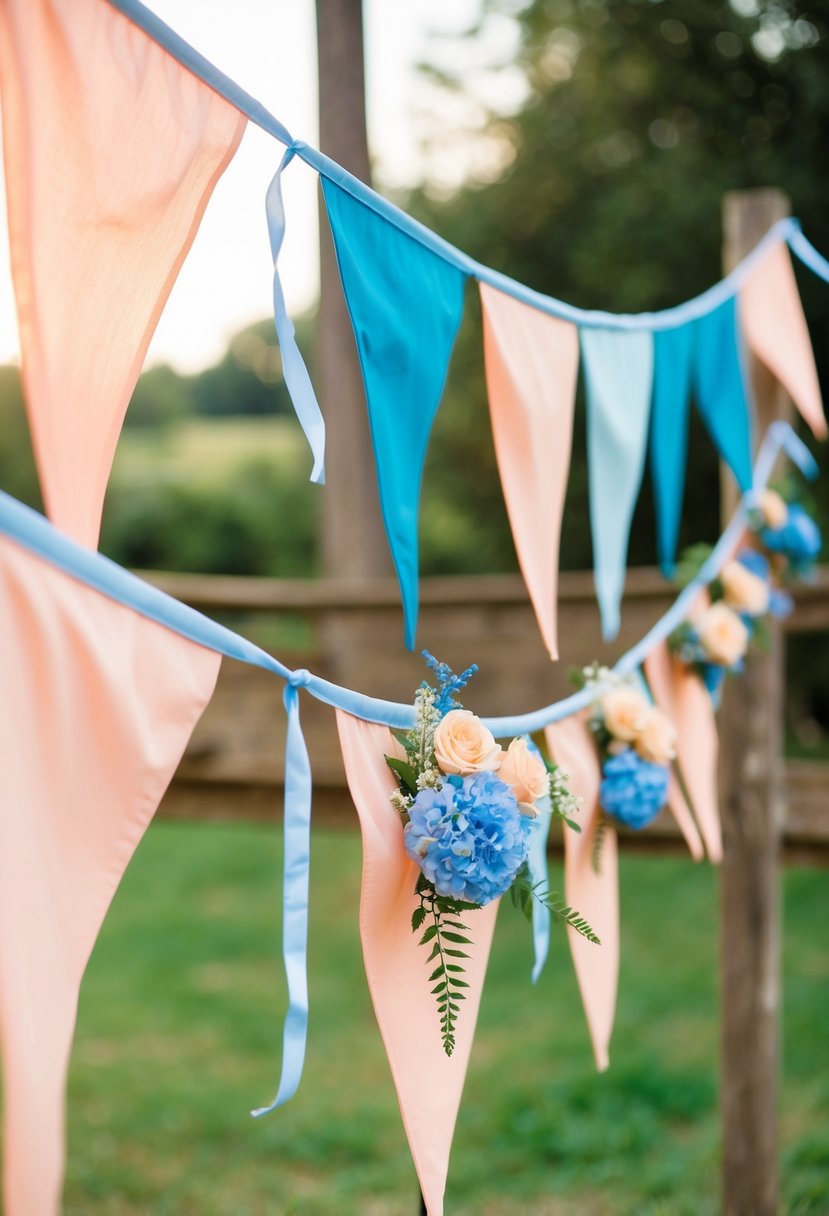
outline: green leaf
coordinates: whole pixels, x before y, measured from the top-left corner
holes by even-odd
[[[447,931],[442,935],[449,941],[462,944],[472,944],[469,938],[457,933]]]
[[[453,948],[445,947],[444,952],[447,956],[461,958],[469,958],[470,956],[465,952]]]
[[[417,932],[424,922],[426,915],[426,908],[421,905],[415,909],[412,915],[411,922],[412,931]]]
[[[398,778],[401,786],[404,790],[413,796],[417,796],[417,775],[412,765],[407,762],[394,757],[385,756],[385,759],[388,766],[395,774]]]
[[[420,945],[424,945],[436,937],[438,931],[436,925],[434,924],[428,926],[418,943]]]
[[[443,963],[437,967],[429,977],[428,982],[432,982],[440,976],[444,974]]]
[[[433,946],[432,950],[430,954],[426,960],[427,963],[433,961],[440,953],[440,946],[436,941]]]
[[[406,750],[407,754],[411,754],[417,751],[417,743],[409,738],[409,735],[405,732],[395,730],[391,730],[392,735],[402,747]]]

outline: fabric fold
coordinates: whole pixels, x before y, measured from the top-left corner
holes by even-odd
[[[693,323],[694,355],[692,369],[692,381],[696,404],[710,435],[722,458],[733,473],[742,492],[749,490],[752,483],[752,411],[744,362],[742,338],[738,324],[736,298],[730,298],[716,308]]]
[[[678,328],[654,332],[654,377],[650,432],[650,468],[653,485],[657,532],[657,549],[659,562],[666,577],[671,577],[674,569],[686,479],[693,327],[687,324]]]
[[[238,147],[246,122],[242,114],[178,63],[122,14],[100,0],[9,0],[0,7],[0,79],[11,261],[19,324],[25,394],[43,492],[49,515],[63,530],[89,546],[97,542],[103,498],[122,421],[156,323],[196,233],[213,188]]]
[[[552,659],[558,659],[557,628],[557,589],[561,524],[571,457],[573,418],[579,358],[578,332],[575,326],[539,311],[480,282],[484,327],[484,351],[488,397],[498,468],[513,537],[525,583],[529,591],[544,644]]]
[[[364,852],[360,923],[364,960],[371,996],[394,1081],[407,1136],[429,1216],[443,1216],[443,1202],[451,1145],[471,1048],[497,913],[497,902],[468,915],[473,945],[464,947],[471,957],[464,961],[469,988],[457,1026],[455,1051],[448,1059],[442,1050],[435,1001],[428,982],[427,953],[411,930],[411,916],[418,902],[413,892],[419,871],[403,850],[401,821],[388,800],[396,785],[383,757],[391,752],[393,741],[388,728],[365,722],[337,710],[337,723],[349,787],[359,816]]]
[[[653,378],[654,352],[653,336],[649,331],[585,328],[580,331],[587,399],[588,472],[594,576],[604,639],[612,639],[618,635],[630,529],[644,469]]]
[[[619,968],[619,907],[617,839],[615,828],[603,823],[598,869],[594,867],[593,853],[597,830],[602,816],[599,800],[601,773],[595,741],[582,715],[574,715],[546,727],[546,739],[555,760],[568,775],[570,790],[583,800],[579,815],[580,833],[564,826],[566,902],[586,919],[600,939],[601,945],[592,944],[568,927],[569,943],[586,1016],[597,1068],[602,1071],[609,1066],[609,1046],[614,1022]]]
[[[377,473],[381,510],[403,602],[405,645],[414,648],[418,609],[418,515],[422,476],[429,436],[445,384],[451,352],[463,312],[465,274],[384,219],[324,176],[322,185],[345,297],[352,323],[361,366]]]
[[[739,317],[748,347],[775,376],[789,395],[817,439],[826,439],[827,427],[812,346],[788,248],[781,242],[771,248],[754,271],[741,291],[739,301]]]
[[[121,877],[176,768],[193,729],[212,694],[221,657],[87,587],[3,537],[0,541],[0,662],[3,672],[3,696],[0,700],[0,807],[0,1017],[4,1094],[4,1210],[8,1216],[54,1216],[59,1212],[65,1150],[64,1089],[81,979],[98,932]]]
[[[718,732],[711,698],[700,677],[671,653],[667,642],[658,645],[645,660],[644,670],[657,706],[670,717],[677,731],[677,758],[699,830],[710,860],[718,864],[722,858],[722,842],[717,790]],[[675,775],[671,775],[670,806],[696,859],[697,855],[687,825],[688,809]]]

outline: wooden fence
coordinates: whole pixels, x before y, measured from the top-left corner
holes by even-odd
[[[510,576],[423,580],[420,637],[458,669],[474,659],[481,669],[470,689],[470,702],[480,714],[518,712],[544,705],[570,691],[567,668],[597,658],[612,661],[665,611],[675,593],[656,570],[638,569],[629,572],[622,637],[610,648],[601,644],[591,576],[580,572],[561,574],[559,611],[562,661],[553,665],[543,652],[522,579]],[[383,579],[361,584],[150,574],[152,582],[190,605],[230,622],[277,653],[282,660],[378,696],[406,701],[423,673],[422,659],[403,653],[397,584]],[[275,820],[281,813],[285,721],[279,681],[261,670],[225,659],[215,695],[195,733],[175,779],[162,804],[160,814],[175,818]],[[788,760],[784,770],[783,848],[786,859],[825,865],[829,859],[829,764]],[[314,773],[314,822],[346,826],[355,824],[342,767],[332,710],[304,695],[301,713]],[[815,581],[798,589],[796,610],[786,623],[786,633],[829,633],[829,567],[821,569]],[[621,832],[623,847],[648,851],[680,851],[686,847],[667,812],[642,833]]]

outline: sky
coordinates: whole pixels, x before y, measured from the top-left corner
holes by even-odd
[[[281,157],[282,145],[249,123],[240,149],[217,186],[192,249],[182,269],[150,347],[147,363],[169,362],[182,371],[193,371],[217,361],[234,331],[271,313],[272,268],[264,209],[265,191]],[[294,136],[318,145],[316,41],[313,0],[149,0],[148,6],[270,110]],[[428,53],[429,31],[462,29],[478,12],[477,0],[364,0],[369,141],[382,185],[406,186],[418,181],[420,166],[414,116],[419,86],[415,64]],[[298,313],[312,305],[318,291],[317,176],[297,159],[283,177],[287,227],[279,269],[290,312]],[[8,262],[5,214],[3,209],[0,246],[0,362],[18,361],[17,337]]]

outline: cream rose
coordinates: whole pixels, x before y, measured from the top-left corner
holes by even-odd
[[[759,496],[759,508],[768,527],[774,530],[780,529],[785,525],[788,514],[788,508],[786,502],[775,490],[764,489]]]
[[[752,616],[761,616],[768,610],[769,600],[769,588],[765,580],[750,571],[740,562],[735,560],[726,564],[720,575],[726,603],[739,612],[745,612]]]
[[[701,644],[711,662],[727,667],[733,667],[743,656],[747,648],[749,636],[746,626],[736,613],[723,602],[718,602],[709,608],[697,626],[697,633]]]
[[[641,729],[634,743],[634,748],[643,759],[655,764],[667,764],[676,757],[677,734],[672,722],[657,707],[647,708]]]
[[[606,728],[612,736],[626,742],[633,742],[640,730],[648,705],[644,695],[632,687],[619,687],[609,692],[601,699],[600,706]]]
[[[435,730],[434,741],[435,756],[440,770],[446,774],[465,776],[481,771],[493,771],[499,768],[503,754],[502,749],[495,741],[491,733],[470,710],[452,710],[443,717]]]
[[[546,793],[549,787],[549,779],[545,765],[538,755],[532,752],[523,738],[515,738],[502,758],[499,770],[499,778],[511,786],[519,804],[532,804]]]

